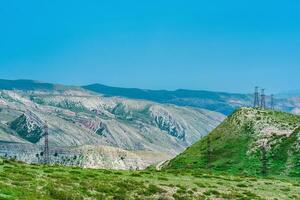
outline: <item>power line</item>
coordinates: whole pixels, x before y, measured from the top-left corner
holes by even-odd
[[[274,103],[274,96],[275,95],[271,94],[271,104],[270,102],[271,106],[270,104],[272,110],[276,109],[275,108]]]
[[[44,162],[45,164],[49,164],[50,163],[49,148],[48,132],[48,127],[47,120],[44,125]]]
[[[266,108],[265,95],[265,89],[261,89],[261,102],[260,107],[261,109],[265,109]]]
[[[24,114],[28,119],[30,123],[34,123],[42,129],[43,129],[44,143],[44,151],[43,149],[44,162],[45,164],[49,164],[50,163],[49,146],[49,138],[48,125],[47,121],[44,121],[39,118],[36,114],[31,111],[27,109]]]
[[[259,93],[258,89],[260,88],[256,87],[255,86],[254,100],[254,108],[258,108],[260,106],[259,99]]]

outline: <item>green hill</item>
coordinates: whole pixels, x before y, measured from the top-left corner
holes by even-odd
[[[241,108],[228,117],[227,119],[208,135],[201,140],[190,147],[184,152],[169,162],[167,169],[207,169],[238,174],[261,175],[300,177],[300,117],[295,115],[276,111],[247,108]]]

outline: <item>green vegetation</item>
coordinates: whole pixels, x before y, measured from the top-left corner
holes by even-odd
[[[26,199],[30,200],[39,199],[59,199],[63,200],[74,199],[114,199],[119,200],[126,199],[173,199],[177,200],[186,199],[244,199],[300,199],[300,184],[295,180],[281,180],[240,176],[235,176],[223,174],[210,174],[204,171],[194,170],[175,170],[155,171],[150,169],[142,171],[126,171],[86,169],[56,166],[46,166],[30,165],[14,161],[0,159],[0,199]]]
[[[268,110],[264,110],[245,108],[238,110],[230,116],[219,126],[207,136],[189,148],[170,162],[167,168],[172,169],[207,169],[213,172],[225,172],[235,174],[243,174],[255,176],[260,175],[280,177],[300,177],[300,142],[299,138],[300,126],[300,117],[292,114]]]

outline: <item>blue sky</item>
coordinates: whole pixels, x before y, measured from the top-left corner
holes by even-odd
[[[147,88],[154,89],[175,89],[179,88],[212,90],[238,92],[250,92],[255,85],[262,86],[273,92],[300,89],[300,1],[292,0],[279,1],[275,0],[231,0],[202,0],[186,1],[168,0],[125,0],[90,0],[86,1],[72,0],[2,0],[0,4],[0,78],[9,79],[32,79],[58,83],[82,85],[96,82],[114,86]]]

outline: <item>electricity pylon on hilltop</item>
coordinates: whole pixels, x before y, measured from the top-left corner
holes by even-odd
[[[271,94],[271,98],[270,107],[273,111],[275,108],[274,96],[275,95]]]
[[[265,89],[261,89],[261,102],[260,107],[261,109],[265,109],[266,107],[266,101],[264,100],[266,100],[265,96],[266,98],[265,93]]]
[[[50,162],[49,145],[49,138],[48,125],[47,121],[43,121],[35,114],[31,111],[30,110],[26,110],[26,112],[24,113],[27,119],[32,123],[34,123],[43,130],[44,142],[43,154],[44,158],[44,164],[49,164]]]
[[[259,99],[259,93],[258,89],[260,88],[256,87],[255,86],[254,100],[254,108],[259,108],[260,104]]]
[[[45,121],[44,128],[44,162],[45,164],[49,164],[50,163],[49,148],[49,141],[48,137],[49,135],[48,130],[48,126],[47,121]]]

